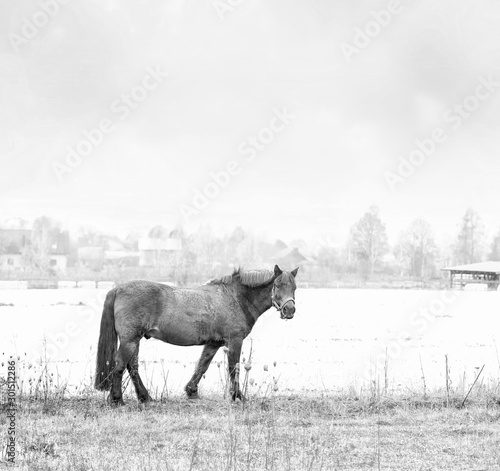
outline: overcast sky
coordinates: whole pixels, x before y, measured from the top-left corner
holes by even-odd
[[[471,205],[494,231],[500,227],[500,2],[493,0],[408,0],[376,1],[334,0],[267,0],[217,1],[191,0],[125,1],[121,0],[0,1],[0,220],[17,215],[29,219],[45,213],[72,227],[85,224],[111,231],[145,230],[154,224],[185,224],[189,229],[209,221],[218,232],[238,225],[287,240],[298,238],[343,242],[350,227],[372,205],[378,205],[392,241],[416,217],[428,219],[440,240],[453,235],[465,210]],[[428,156],[420,153],[417,141],[427,143]],[[207,207],[200,209],[200,192],[208,199]],[[68,157],[73,149],[81,157]],[[228,166],[234,174],[224,178]]]

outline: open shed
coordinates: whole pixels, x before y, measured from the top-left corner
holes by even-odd
[[[450,275],[450,287],[453,289],[463,289],[468,284],[486,284],[489,290],[497,290],[500,283],[500,261],[489,261],[487,262],[483,262],[442,268],[443,271],[449,271]]]

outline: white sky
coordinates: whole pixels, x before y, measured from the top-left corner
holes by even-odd
[[[341,0],[243,0],[220,18],[212,1],[103,1],[68,0],[31,39],[15,43],[13,34],[22,35],[28,21],[43,17],[38,1],[0,2],[0,219],[15,216],[33,218],[46,213],[71,227],[86,224],[112,231],[144,230],[155,224],[183,222],[179,206],[192,204],[193,195],[210,181],[210,172],[219,172],[231,159],[239,162],[241,171],[200,214],[190,219],[189,228],[208,221],[219,231],[239,225],[288,240],[299,238],[343,242],[352,224],[373,204],[378,205],[392,241],[414,219],[421,216],[430,222],[441,241],[453,235],[467,206],[480,212],[491,231],[500,227],[500,146],[500,87],[478,101],[479,105],[457,129],[443,118],[457,115],[454,107],[475,94],[480,78],[496,77],[500,84],[500,2],[492,0],[401,0],[390,22],[363,50],[347,59],[341,49],[342,43],[352,44],[357,29],[374,22],[373,14],[394,2]],[[391,190],[386,180],[386,172],[397,172],[400,155],[406,158],[415,148],[415,140],[427,138],[440,126],[448,138],[411,176]],[[65,161],[67,146],[75,147],[83,140],[83,130],[96,128],[101,120],[109,118],[116,128],[60,183],[51,165]],[[251,163],[238,153],[239,144],[268,125],[276,110],[285,108],[295,117]],[[111,104],[144,80],[147,67],[158,67],[170,74],[123,118]]]

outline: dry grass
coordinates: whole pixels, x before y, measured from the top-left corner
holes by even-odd
[[[43,398],[19,397],[17,441],[17,467],[23,470],[301,470],[468,470],[500,470],[500,407],[494,402],[470,403],[467,408],[445,407],[443,398],[420,400],[413,399],[355,398],[345,396],[309,398],[274,396],[250,398],[243,408],[242,403],[233,404],[217,396],[194,401],[179,397],[140,406],[133,397],[128,397],[128,406],[112,409],[105,402],[102,395],[89,392],[67,400],[54,394]]]
[[[409,397],[392,395],[375,384],[360,397],[352,391],[346,394],[307,396],[279,396],[276,379],[256,388],[249,388],[250,362],[245,364],[242,383],[249,399],[246,403],[233,403],[219,395],[204,394],[200,400],[191,400],[157,391],[156,401],[140,406],[127,385],[126,407],[112,408],[107,405],[104,394],[94,391],[88,383],[71,390],[49,363],[30,364],[20,359],[17,405],[17,470],[211,470],[447,470],[500,470],[500,406],[498,384],[477,383],[465,406],[461,407],[465,395],[442,390],[432,397],[424,387],[423,394],[410,393]],[[6,413],[0,416],[0,431],[5,429]],[[224,389],[228,379],[221,376]]]

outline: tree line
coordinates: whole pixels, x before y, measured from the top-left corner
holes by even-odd
[[[398,270],[401,275],[421,279],[430,278],[436,275],[436,271],[443,266],[469,264],[487,260],[500,260],[500,230],[489,244],[485,237],[485,227],[481,217],[474,209],[468,208],[461,220],[458,232],[453,243],[450,247],[437,247],[434,232],[430,224],[425,219],[415,219],[407,229],[403,230],[393,247],[389,247],[385,225],[380,218],[378,207],[371,207],[357,223],[352,226],[348,243],[354,252],[354,256],[358,263],[362,276],[366,279],[373,275],[376,267],[381,265],[384,257],[392,251],[393,261],[388,263]]]
[[[189,234],[182,226],[170,227],[156,224],[145,236],[154,239],[180,239],[180,250],[171,253],[159,254],[154,260],[154,266],[145,267],[132,257],[107,260],[99,269],[85,267],[78,258],[78,247],[101,247],[103,251],[112,250],[138,254],[140,234],[132,231],[123,238],[84,228],[69,237],[67,276],[79,278],[85,277],[110,278],[119,281],[136,277],[169,279],[182,285],[200,282],[226,274],[239,265],[250,268],[271,267],[282,256],[285,263],[302,265],[301,280],[322,286],[345,282],[358,283],[401,279],[431,281],[442,281],[441,267],[471,263],[487,260],[500,260],[500,230],[492,240],[487,240],[481,216],[472,208],[466,209],[452,244],[445,247],[438,247],[432,226],[424,219],[415,219],[391,245],[379,209],[373,205],[350,228],[348,239],[344,245],[319,244],[313,247],[301,239],[287,243],[279,239],[271,240],[262,238],[251,230],[238,227],[223,235],[217,235],[208,224]],[[48,262],[55,235],[61,232],[61,224],[44,216],[35,220],[31,228],[31,238],[20,250],[22,257],[22,269],[18,276],[63,276],[52,268]],[[0,234],[0,255],[8,253],[12,248]],[[290,249],[297,250],[290,255]]]

